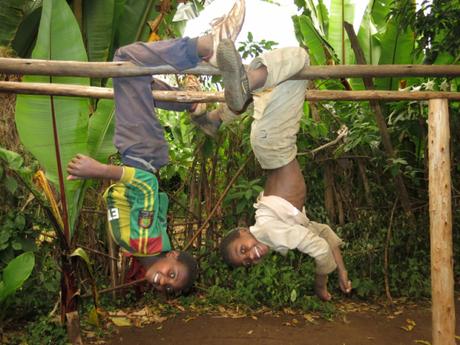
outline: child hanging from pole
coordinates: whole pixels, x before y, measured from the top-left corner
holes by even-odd
[[[217,61],[224,80],[226,104],[215,114],[224,120],[235,118],[237,113],[241,113],[250,101],[254,100],[254,112],[250,138],[253,151],[262,168],[268,172],[264,190],[259,196],[255,205],[255,224],[247,228],[235,228],[221,241],[221,252],[225,261],[232,266],[249,266],[259,263],[271,249],[285,255],[289,249],[296,249],[313,257],[316,263],[315,292],[323,300],[330,300],[331,296],[327,288],[328,274],[337,268],[340,288],[344,293],[349,293],[352,287],[340,251],[341,240],[328,225],[311,221],[305,214],[306,185],[298,162],[296,141],[302,115],[307,80],[288,80],[308,64],[309,59],[305,50],[301,48],[282,48],[267,52],[254,59],[246,72],[239,55],[231,41],[223,40],[218,47]]]
[[[117,244],[125,251],[131,254],[143,269],[141,273],[159,291],[179,293],[189,289],[197,277],[197,262],[189,253],[172,250],[166,230],[166,214],[168,206],[167,196],[163,193],[159,193],[156,174],[160,168],[168,163],[168,145],[165,139],[162,126],[155,113],[155,108],[178,111],[191,111],[192,121],[206,131],[211,133],[218,128],[218,122],[210,120],[205,105],[188,103],[158,102],[152,97],[152,90],[174,90],[175,88],[150,76],[113,78],[116,112],[116,125],[114,143],[120,154],[124,166],[119,166],[103,164],[87,156],[79,154],[68,163],[68,179],[89,178],[109,179],[117,182],[108,188],[104,195],[107,204],[110,233]],[[221,39],[235,40],[244,21],[245,7],[244,0],[237,0],[230,12],[213,26],[210,34],[196,38],[182,38],[151,43],[138,42],[118,49],[115,54],[114,61],[129,61],[137,65],[151,67],[168,64],[181,72],[194,67],[202,60],[216,66],[216,49]]]

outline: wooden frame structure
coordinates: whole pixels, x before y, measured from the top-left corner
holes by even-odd
[[[308,90],[305,98],[312,101],[333,100],[385,100],[389,101],[402,100],[428,100],[429,111],[428,126],[429,172],[429,202],[430,224],[432,301],[432,345],[455,345],[455,314],[454,291],[452,227],[450,157],[450,137],[448,100],[460,100],[460,92],[413,92],[391,91],[328,91]],[[107,63],[39,60],[0,58],[0,73],[11,74],[30,74],[54,76],[58,75],[96,77],[112,77],[160,74],[174,74],[179,73],[170,66],[164,66],[152,68],[136,66],[128,62],[111,62]],[[339,66],[308,66],[292,79],[365,78],[399,76],[442,77],[460,77],[460,65],[343,65]],[[0,92],[105,98],[114,98],[112,89],[71,85],[9,82],[0,82]],[[154,95],[158,100],[184,102],[224,102],[223,93],[207,92],[155,91]],[[218,75],[219,70],[204,64],[182,73]]]

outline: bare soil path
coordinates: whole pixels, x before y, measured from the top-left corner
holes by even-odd
[[[160,324],[153,324],[140,328],[119,328],[118,332],[106,343],[112,345],[145,345],[149,344],[186,345],[241,345],[245,344],[258,345],[374,345],[431,345],[431,311],[428,305],[405,305],[389,311],[381,307],[361,305],[350,308],[349,303],[346,311],[342,312],[331,321],[316,318],[312,318],[310,314],[303,314],[294,315],[284,314],[280,316],[268,315],[262,315],[240,318],[231,318],[214,315],[195,316],[185,313],[167,320]],[[457,317],[456,330],[460,334],[460,317]],[[457,296],[457,314],[460,310],[460,302]],[[460,344],[459,337],[456,341]]]

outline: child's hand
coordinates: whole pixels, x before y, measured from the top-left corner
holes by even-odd
[[[68,174],[67,180],[72,180],[83,179],[88,178],[99,177],[102,164],[95,160],[90,157],[86,156],[82,154],[77,154],[69,163],[67,167],[67,171],[69,175]]]
[[[348,274],[346,270],[340,270],[339,268],[338,273],[339,281],[339,285],[342,291],[347,294],[351,292],[352,288],[352,285],[351,280],[348,279]]]

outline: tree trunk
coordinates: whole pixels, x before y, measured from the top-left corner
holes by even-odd
[[[324,185],[325,187],[324,196],[326,212],[327,212],[329,220],[332,224],[336,224],[337,217],[336,212],[334,198],[334,179],[332,163],[327,161],[324,166]]]
[[[383,145],[386,153],[389,158],[394,158],[395,156],[385,119],[380,105],[378,101],[371,100],[370,103],[372,109],[375,115],[376,121],[379,128]],[[407,213],[411,213],[411,205],[406,187],[401,173],[398,169],[395,179],[396,187],[396,191],[399,195],[403,209]],[[358,64],[367,64],[362,50],[360,46],[352,25],[345,22],[344,25],[350,39]],[[366,76],[363,80],[366,90],[373,90],[375,89],[372,78]]]

